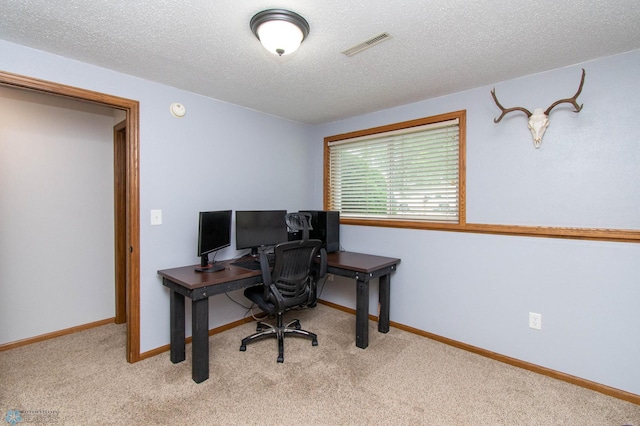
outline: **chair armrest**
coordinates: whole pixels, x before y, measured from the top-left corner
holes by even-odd
[[[269,288],[271,293],[275,299],[275,303],[277,308],[278,313],[283,311],[283,309],[285,301],[282,295],[277,288],[275,284],[271,283]]]
[[[264,300],[268,300],[268,297],[272,286],[273,286],[272,282],[271,271],[266,253],[262,252],[260,254],[260,265],[264,291],[263,298]]]

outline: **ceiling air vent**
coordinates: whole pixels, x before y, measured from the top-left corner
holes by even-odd
[[[367,49],[388,39],[391,37],[389,33],[384,32],[365,41],[346,50],[342,51],[343,54],[350,57]]]

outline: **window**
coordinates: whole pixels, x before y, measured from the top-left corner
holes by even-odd
[[[464,195],[465,111],[451,113],[325,138],[325,210],[339,210],[342,222],[389,226],[421,227],[420,224],[438,224],[457,225],[464,224]]]

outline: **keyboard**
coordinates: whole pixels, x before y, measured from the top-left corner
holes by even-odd
[[[231,264],[245,269],[254,270],[260,270],[260,263],[253,260],[241,260],[243,261],[232,262]]]
[[[232,262],[232,265],[241,267],[246,269],[253,270],[261,270],[260,264],[259,257],[251,259],[245,259],[239,260],[235,262]],[[273,266],[275,262],[275,255],[272,253],[268,253],[267,258],[269,266]]]

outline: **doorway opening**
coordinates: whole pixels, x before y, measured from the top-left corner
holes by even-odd
[[[116,323],[126,322],[126,358],[129,363],[140,361],[140,276],[139,169],[139,102],[97,92],[0,71],[0,85],[39,92],[93,103],[125,111],[126,119],[114,127],[114,168],[115,192],[114,197],[116,262],[115,266],[116,316]]]

